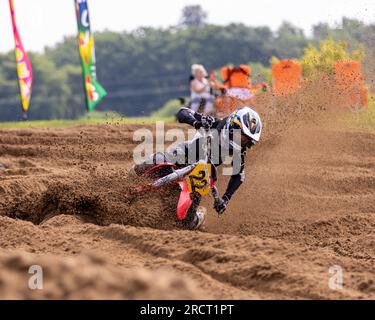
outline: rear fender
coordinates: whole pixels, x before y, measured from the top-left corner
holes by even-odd
[[[184,180],[179,182],[179,183],[181,190],[179,201],[177,207],[177,215],[178,221],[181,221],[185,219],[188,212],[193,203],[193,201],[190,196],[190,193],[188,189],[188,185],[186,181],[187,180]]]
[[[166,163],[161,163],[163,164],[158,164],[152,167],[152,168],[145,172],[144,176],[146,177],[150,175],[156,171],[162,168],[167,167],[175,168],[175,165],[174,164]]]

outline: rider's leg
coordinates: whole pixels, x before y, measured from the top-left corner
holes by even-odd
[[[164,155],[167,162],[170,163],[181,165],[185,165],[189,164],[187,160],[188,156],[188,148],[189,142],[183,142],[172,148],[170,148],[166,151]]]
[[[139,176],[143,175],[145,173],[157,164],[165,163],[165,157],[164,153],[160,152],[159,152],[149,156],[147,160],[139,164],[136,164],[133,168],[134,172]]]

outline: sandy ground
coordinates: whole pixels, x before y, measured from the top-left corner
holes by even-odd
[[[183,231],[174,226],[173,201],[164,193],[129,201],[124,197],[138,182],[127,178],[127,172],[132,165],[133,133],[140,126],[123,126],[109,125],[55,129],[0,130],[0,250],[0,298],[125,299],[272,299],[354,299],[375,298],[375,133],[350,129],[327,122],[304,121],[286,132],[269,120],[262,144],[247,157],[246,181],[232,200],[226,214],[219,219],[212,209],[211,199],[205,200],[208,217],[203,231]],[[28,290],[29,265],[41,265],[44,272],[44,290]],[[342,267],[344,284],[341,290],[329,289],[330,268],[336,265]],[[221,190],[226,186],[225,178],[218,183]]]

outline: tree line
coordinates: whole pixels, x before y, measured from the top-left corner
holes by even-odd
[[[95,33],[98,81],[106,88],[108,95],[96,109],[117,111],[125,116],[146,116],[158,109],[168,100],[189,94],[189,86],[190,66],[194,63],[203,63],[209,71],[230,64],[251,64],[262,70],[269,68],[271,57],[301,59],[308,44],[318,45],[324,38],[331,37],[336,40],[344,41],[355,48],[360,44],[364,45],[368,59],[375,57],[375,24],[368,25],[356,20],[344,18],[338,27],[331,27],[327,24],[320,24],[313,27],[313,34],[309,37],[299,28],[287,22],[283,23],[275,33],[268,27],[253,27],[242,24],[232,24],[224,26],[208,24],[201,20],[192,19],[178,25],[167,28],[140,28],[131,32],[120,33],[108,31]],[[34,83],[32,98],[29,114],[31,119],[73,119],[85,114],[82,78],[76,37],[67,37],[61,42],[52,47],[47,47],[42,54],[30,53],[30,59],[33,67]],[[21,117],[14,52],[0,54],[0,121],[17,120]],[[374,69],[368,71],[369,77],[374,73]]]

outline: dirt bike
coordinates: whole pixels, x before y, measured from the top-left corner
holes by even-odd
[[[202,198],[212,194],[216,204],[220,199],[219,193],[215,185],[216,175],[216,168],[211,162],[210,155],[211,151],[212,134],[209,127],[197,133],[205,142],[203,147],[205,159],[201,160],[189,165],[182,165],[165,162],[161,163],[135,165],[133,169],[137,175],[145,177],[153,181],[147,185],[136,188],[136,192],[139,194],[168,187],[178,188],[179,196],[176,212],[178,224],[183,228],[192,230],[200,228],[204,223],[206,212],[205,208],[200,206]]]

